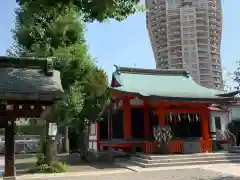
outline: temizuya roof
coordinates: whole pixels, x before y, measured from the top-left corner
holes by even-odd
[[[220,101],[234,101],[234,97],[238,92],[227,93],[223,91],[211,89],[206,88],[199,85],[193,80],[185,70],[160,70],[131,68],[121,67],[116,67],[116,71],[113,73],[112,82],[110,89],[112,91],[124,93],[128,93],[144,98],[154,98],[170,100],[177,101],[179,100],[184,101],[207,101],[211,102]]]
[[[4,57],[0,57],[0,100],[26,100],[37,101],[35,100],[44,101],[53,101],[61,99],[63,93],[63,89],[61,84],[60,73],[59,71],[53,70],[53,63],[51,59],[47,58],[28,58]]]

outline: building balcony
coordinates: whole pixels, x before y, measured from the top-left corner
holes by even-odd
[[[199,53],[198,51],[198,57],[209,57],[209,54],[207,53],[202,53],[204,52]]]
[[[171,59],[181,59],[182,58],[182,54],[178,54],[180,55],[171,55]],[[181,61],[181,63],[182,63],[182,62]]]
[[[222,72],[223,71],[219,68],[212,68],[213,73],[214,72],[217,72],[221,74]]]
[[[210,29],[209,28],[207,25],[202,25],[198,24],[196,28],[197,31],[202,32],[206,32]]]
[[[213,50],[215,51],[211,51],[211,53],[215,54],[219,54],[220,56],[220,50]]]
[[[204,53],[208,53],[209,51],[209,49],[207,48],[199,48],[198,46],[197,50]]]
[[[220,59],[212,59],[212,64],[215,65],[219,66],[220,63],[221,65]]]
[[[198,38],[205,39],[207,36],[208,38],[208,32],[198,32],[197,35]]]

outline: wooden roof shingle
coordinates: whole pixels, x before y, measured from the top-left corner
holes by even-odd
[[[63,93],[63,89],[61,83],[60,72],[54,69],[52,60],[48,58],[21,58],[0,56],[0,100],[26,100],[37,101],[35,100],[44,101],[53,101],[61,99]]]

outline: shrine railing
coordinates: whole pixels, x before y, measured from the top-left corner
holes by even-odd
[[[212,152],[213,150],[213,144],[212,140],[200,140],[200,152]]]
[[[149,142],[145,144],[145,153],[153,153],[157,152],[157,146],[156,142]]]
[[[168,152],[171,153],[183,153],[184,151],[184,144],[182,140],[173,140],[169,142],[168,145]],[[157,150],[157,146],[156,142],[148,142],[150,143],[146,143],[145,146],[145,153],[155,153],[159,150]]]
[[[168,152],[171,153],[185,153],[184,150],[184,141],[182,140],[171,140],[168,144]],[[213,144],[212,140],[199,140],[201,141],[197,141],[201,144],[199,146],[195,146],[200,148],[201,149],[196,149],[196,153],[199,152],[212,152],[213,150]],[[150,142],[145,144],[145,153],[155,153],[159,150],[157,150],[157,146],[156,142]]]
[[[184,142],[181,140],[173,140],[169,142],[168,147],[168,152],[171,153],[183,153],[184,151]]]

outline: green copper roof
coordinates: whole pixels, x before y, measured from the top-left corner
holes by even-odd
[[[219,99],[219,98],[223,99],[225,97],[216,96],[219,94],[226,95],[224,91],[217,90],[211,89],[206,88],[199,85],[193,81],[186,71],[182,70],[157,70],[143,69],[129,68],[117,67],[117,70],[113,74],[113,80],[116,80],[117,83],[117,87],[111,87],[110,89],[127,93],[132,93],[137,94],[141,96],[147,97],[154,96],[170,98],[182,98],[203,99]],[[225,99],[230,98],[226,96]]]

